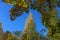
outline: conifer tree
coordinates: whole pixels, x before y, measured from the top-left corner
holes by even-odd
[[[21,40],[40,40],[40,39],[37,32],[36,33],[35,24],[33,21],[32,13],[31,12],[28,18],[27,17],[26,23],[23,34],[22,33]]]

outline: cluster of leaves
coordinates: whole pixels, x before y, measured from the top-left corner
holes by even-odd
[[[54,32],[56,30],[58,17],[56,16],[58,16],[56,10],[54,8],[52,11],[44,12],[44,14],[42,14],[42,21],[44,25],[48,28],[49,32],[49,33],[54,34],[53,30]]]
[[[35,1],[29,0],[3,0],[3,2],[5,2],[10,5],[13,4],[14,7],[10,10],[10,18],[11,20],[15,20],[15,18],[23,14],[23,12],[28,12],[29,10],[29,8],[36,9],[40,12],[44,12],[45,10],[45,12],[51,10],[57,6],[60,6],[60,0],[52,0],[54,1],[50,0],[33,0]]]
[[[50,26],[48,30],[49,30],[48,36],[50,39],[51,40],[59,40],[60,38],[60,18],[58,18],[58,20],[54,28],[53,25],[51,28]]]
[[[27,13],[28,9],[28,5],[30,5],[24,0],[2,0],[5,2],[10,5],[11,4],[13,4],[14,7],[10,10],[10,18],[11,20],[15,20],[16,17],[19,17],[25,10]]]

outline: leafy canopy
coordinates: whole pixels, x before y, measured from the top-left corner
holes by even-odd
[[[13,5],[15,7],[11,8],[10,13],[10,18],[12,21],[15,20],[15,19],[23,14],[23,12],[29,12],[29,9],[34,9],[35,11],[35,9],[39,12],[41,13],[42,17],[42,21],[43,25],[45,25],[48,29],[48,33],[51,37],[51,35],[56,33],[57,31],[57,29],[60,30],[59,28],[60,26],[59,27],[60,22],[58,22],[59,18],[58,19],[58,14],[56,8],[56,7],[60,7],[60,0],[1,0],[4,2],[8,4],[9,5]],[[59,32],[60,32],[60,31],[59,31]]]

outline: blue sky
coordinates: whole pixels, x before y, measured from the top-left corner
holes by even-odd
[[[25,14],[27,13],[25,13],[21,16],[16,19],[17,20],[12,21],[10,20],[9,11],[13,6],[12,5],[8,5],[5,3],[1,1],[3,0],[0,0],[0,20],[2,23],[2,25],[4,32],[8,30],[8,31],[12,32],[18,30],[19,31],[21,31],[19,30],[24,31],[24,28],[27,17],[28,19],[29,14]],[[36,28],[37,32],[41,32],[39,31],[43,28],[46,29],[45,26],[42,25],[42,22],[40,17],[42,16],[39,14],[40,13],[36,11],[38,10],[30,10],[30,12],[28,13],[32,12],[34,20],[34,21],[36,24]],[[57,7],[58,13],[60,13],[60,8]],[[47,32],[46,30],[45,34]],[[60,16],[60,15],[59,14],[59,16]]]

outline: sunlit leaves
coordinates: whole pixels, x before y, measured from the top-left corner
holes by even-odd
[[[13,0],[2,0],[2,1],[7,3],[8,5],[12,4]]]
[[[27,3],[23,0],[23,5],[24,3],[23,7],[26,8],[28,7]]]

